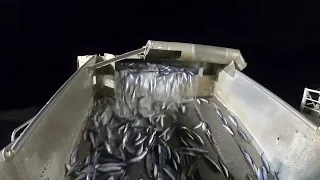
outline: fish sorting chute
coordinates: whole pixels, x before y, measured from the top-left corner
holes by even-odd
[[[318,137],[318,128],[280,99],[257,83],[240,72],[247,65],[238,50],[191,44],[155,41],[149,41],[145,47],[120,55],[87,56],[86,63],[79,65],[79,69],[57,92],[31,121],[20,136],[13,139],[13,142],[3,149],[0,158],[0,179],[26,180],[123,179],[255,179],[261,180],[270,179],[319,179],[313,167],[320,167],[317,161]],[[296,162],[293,166],[291,162]]]

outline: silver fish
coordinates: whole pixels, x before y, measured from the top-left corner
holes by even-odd
[[[200,99],[198,97],[196,100],[199,105],[202,105],[202,103]]]
[[[78,147],[76,147],[72,153],[71,156],[70,160],[70,164],[72,165],[77,161],[78,151]]]
[[[186,106],[185,105],[181,105],[181,111],[184,115],[186,112]]]
[[[191,139],[194,140],[194,138],[190,133],[188,130],[185,134]]]
[[[228,180],[229,176],[229,172],[225,164],[219,159],[218,161],[220,165],[220,166],[222,169],[222,171],[224,175]]]
[[[238,127],[238,123],[235,117],[231,115],[228,115],[229,118],[232,123],[237,127]]]
[[[165,140],[168,141],[171,137],[172,133],[175,132],[176,128],[176,126],[173,126],[171,129],[171,131],[170,129],[166,135]]]
[[[105,147],[108,153],[111,154],[112,154],[112,150],[110,144],[106,141],[104,141]]]
[[[188,147],[189,146],[187,142],[181,137],[179,137],[180,139],[180,141],[183,145]]]
[[[96,169],[99,171],[106,173],[111,172],[118,171],[122,170],[122,167],[116,166],[108,166],[104,167],[97,167]]]
[[[124,131],[125,125],[123,125],[118,128],[118,133],[119,135],[124,133]]]
[[[266,158],[265,159],[265,155],[266,154],[262,153],[261,158],[263,166],[264,166],[268,173],[269,171],[270,173],[270,167],[268,162]]]
[[[171,174],[173,173],[169,171],[171,170],[167,169],[170,167],[166,166],[163,170],[166,175],[172,180],[176,180],[175,175]]]
[[[85,130],[83,134],[83,140],[86,141],[87,141],[88,134],[88,130]]]
[[[126,165],[126,163],[106,163],[104,164],[98,164],[94,167],[97,168],[101,168],[116,167],[125,167]]]
[[[228,132],[233,136],[234,136],[234,133],[230,126],[224,125],[221,126],[225,127]]]
[[[156,163],[154,166],[153,177],[156,178],[158,173],[158,169]]]
[[[264,180],[267,180],[267,171],[265,167],[262,167]]]
[[[246,150],[240,147],[240,149],[242,153],[245,158],[246,161],[251,168],[253,161],[252,163],[252,159]]]
[[[228,123],[226,119],[225,118],[225,117],[221,118],[220,118],[222,122],[222,124],[228,126]]]
[[[124,128],[123,133],[126,133],[129,128],[129,123],[126,123]]]
[[[238,128],[237,130],[240,137],[244,140],[249,143],[250,142],[248,137],[247,136],[242,130]]]
[[[89,132],[89,136],[93,147],[94,149],[96,145],[95,144],[95,138],[93,132]]]
[[[164,101],[161,107],[161,108],[163,111],[166,107],[166,105]]]
[[[89,165],[90,161],[91,157],[90,159],[90,156],[87,156],[85,160],[85,166]]]
[[[122,142],[122,149],[125,147],[128,140],[131,134],[132,130],[130,129],[127,131],[126,131],[123,137]]]
[[[163,129],[164,126],[164,117],[162,116],[160,120],[160,124]]]
[[[210,168],[211,166],[211,169],[215,172],[221,172],[221,169],[218,164],[215,163],[208,155],[204,155],[204,159],[206,163],[207,163]]]
[[[176,170],[178,170],[178,167],[176,162],[173,158],[172,162],[175,169]]]
[[[254,180],[253,177],[251,177],[248,173],[247,178],[248,176],[248,180]]]
[[[141,132],[138,132],[134,140],[137,141],[141,138]]]
[[[263,171],[262,167],[260,167],[258,168],[257,179],[260,180],[264,180]]]
[[[136,155],[140,155],[143,151],[143,144],[140,144],[140,145],[136,153]]]
[[[137,141],[133,144],[136,146],[137,146],[144,142],[148,137],[149,136],[145,136],[143,137],[142,137]]]
[[[223,118],[222,112],[218,109],[216,109],[216,112],[221,119]]]
[[[256,163],[252,163],[252,168],[255,176],[256,175],[258,174],[258,170],[256,165],[254,164]]]
[[[201,102],[202,103],[203,102],[208,103],[210,102],[206,99],[202,98],[198,98]]]
[[[193,131],[191,131],[189,132],[193,135],[194,139],[198,144],[203,145],[204,145],[204,142],[200,135]]]
[[[153,162],[152,161],[152,157],[151,153],[148,153],[146,156],[146,160],[145,164],[147,173],[149,177],[152,177],[152,166]]]
[[[166,148],[167,155],[168,159],[171,159],[171,150],[169,146],[165,146]]]
[[[165,129],[159,136],[160,138],[164,138],[165,141],[166,139],[167,134],[171,129],[171,127],[169,127]]]
[[[192,152],[198,154],[204,154],[209,153],[207,152],[209,151],[198,148],[192,148],[184,147],[186,148],[180,148],[175,150],[178,152]]]
[[[173,156],[178,164],[180,165],[180,163],[181,163],[179,154],[174,150],[172,152]]]
[[[149,147],[152,143],[154,139],[155,135],[157,131],[154,131],[151,135],[148,141],[148,142]]]
[[[203,126],[203,121],[201,121],[193,128],[194,130],[199,128]]]
[[[133,158],[127,163],[131,164],[129,163],[135,163],[141,161],[145,156],[148,152],[148,149],[146,149],[146,150],[142,152],[139,156]]]

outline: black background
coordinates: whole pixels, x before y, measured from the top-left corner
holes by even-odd
[[[304,87],[319,88],[319,58],[320,32],[318,7],[315,3],[290,1],[284,2],[258,1],[210,1],[206,2],[194,1],[127,1],[37,1],[8,0],[1,2],[0,11],[0,56],[1,60],[0,81],[0,110],[9,110],[15,108],[26,108],[32,106],[43,106],[55,92],[76,70],[76,59],[77,55],[83,55],[107,52],[117,54],[125,52],[141,47],[150,39],[155,40],[188,42],[240,49],[248,65],[243,72],[270,90],[296,108],[299,107]],[[0,121],[0,134],[3,143],[9,139],[10,132],[19,124]]]

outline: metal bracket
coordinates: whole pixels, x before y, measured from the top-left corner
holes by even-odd
[[[89,71],[94,70],[115,62],[130,58],[137,59],[147,59],[172,60],[190,62],[197,62],[195,63],[203,62],[221,64],[227,64],[225,70],[233,77],[235,73],[236,68],[240,70],[244,69],[247,64],[241,54],[239,50],[235,49],[203,45],[186,43],[171,42],[157,41],[152,41],[148,40],[147,45],[141,48],[115,57],[88,67]]]

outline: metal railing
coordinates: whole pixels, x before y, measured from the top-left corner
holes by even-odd
[[[319,90],[315,90],[307,88],[305,88],[304,91],[300,107],[300,112],[316,117],[316,119],[320,120],[320,92]]]

